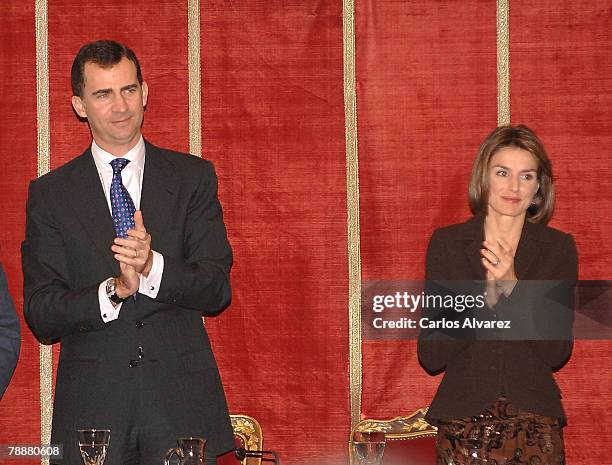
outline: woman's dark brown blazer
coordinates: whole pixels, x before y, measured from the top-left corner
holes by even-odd
[[[564,326],[568,328],[564,340],[502,340],[460,340],[434,340],[421,334],[418,344],[418,354],[421,365],[430,374],[445,373],[426,418],[434,425],[438,419],[459,419],[478,415],[492,405],[503,392],[515,406],[523,410],[559,419],[565,425],[566,419],[561,402],[561,393],[551,373],[560,369],[568,360],[572,350],[571,329],[573,318],[573,293],[578,271],[577,252],[572,236],[546,226],[525,221],[515,259],[515,272],[519,280],[509,298],[502,296],[495,308],[497,318],[511,317],[515,327],[522,322],[534,321],[533,317],[552,319],[551,326]],[[431,238],[427,252],[426,273],[427,284],[438,280],[478,280],[484,289],[485,269],[481,263],[480,252],[484,238],[484,215],[476,215],[465,223],[454,225],[436,230]],[[543,311],[543,301],[533,292],[548,283],[540,280],[563,280],[566,291],[552,306],[549,298]]]

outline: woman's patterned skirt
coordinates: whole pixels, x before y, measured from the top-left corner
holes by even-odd
[[[458,420],[439,420],[438,425],[438,433],[436,443],[437,465],[565,465],[565,460],[562,427],[557,419],[523,411],[516,408],[505,396],[501,396],[493,406],[477,416]]]

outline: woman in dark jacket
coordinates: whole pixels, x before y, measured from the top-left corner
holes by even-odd
[[[554,194],[552,167],[542,143],[530,129],[524,126],[504,126],[494,130],[481,145],[473,167],[469,190],[470,207],[475,216],[466,222],[436,230],[430,241],[427,254],[426,275],[428,293],[439,294],[463,288],[470,294],[480,294],[484,304],[479,312],[461,314],[466,319],[476,315],[478,321],[510,322],[511,329],[504,322],[486,333],[434,329],[422,332],[418,346],[419,360],[427,372],[433,375],[444,372],[444,376],[427,414],[428,421],[438,426],[437,463],[458,465],[480,463],[504,465],[519,464],[565,464],[562,428],[566,422],[559,389],[552,375],[568,361],[572,348],[573,292],[577,276],[577,252],[572,236],[546,226],[553,212]],[[454,310],[443,309],[438,316],[447,315]],[[487,458],[486,462],[473,461],[476,456]]]

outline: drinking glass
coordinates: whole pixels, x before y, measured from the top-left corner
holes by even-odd
[[[106,455],[110,439],[110,430],[96,429],[91,429],[87,430],[77,430],[79,446],[80,451],[85,465],[103,465]]]
[[[357,458],[359,465],[380,465],[383,456],[385,445],[385,433],[382,431],[363,431],[354,433],[352,442],[353,456]]]
[[[203,465],[204,459],[204,451],[206,440],[202,438],[189,437],[187,438],[181,438],[177,439],[177,443],[178,447],[169,449],[166,455],[164,462],[165,465],[169,465],[178,463],[180,465]]]

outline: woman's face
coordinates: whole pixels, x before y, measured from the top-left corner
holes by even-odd
[[[491,157],[488,170],[489,193],[488,198],[488,215],[519,217],[524,217],[539,187],[537,175],[538,163],[534,156],[529,152],[515,147],[506,147],[499,150]]]

